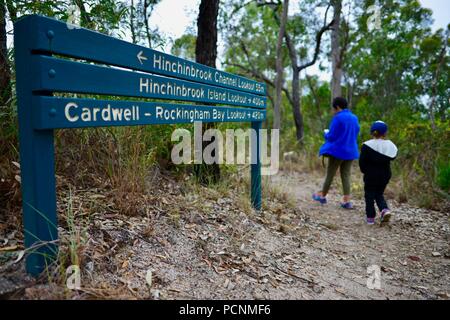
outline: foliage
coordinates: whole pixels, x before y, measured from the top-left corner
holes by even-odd
[[[438,176],[437,180],[438,184],[441,189],[450,193],[450,164],[447,160],[447,163],[446,163],[439,165],[438,170]]]
[[[181,37],[175,40],[171,50],[171,53],[176,56],[193,61],[195,61],[195,52],[196,40],[196,36],[191,34],[186,34]]]
[[[420,6],[419,2],[411,0],[395,1],[386,1],[383,5],[381,11],[381,29],[368,30],[367,25],[368,14],[366,9],[375,2],[366,0],[361,2],[356,8],[356,21],[351,33],[350,48],[346,57],[345,68],[350,80],[357,89],[357,95],[365,98],[372,107],[377,110],[377,116],[382,116],[399,105],[409,105],[413,110],[426,111],[427,106],[423,97],[432,95],[432,80],[435,76],[439,48],[445,44],[443,30],[438,30],[435,34],[431,34],[431,11]],[[449,90],[448,85],[448,63],[443,63],[444,67],[438,85],[438,109],[441,113],[448,109]]]

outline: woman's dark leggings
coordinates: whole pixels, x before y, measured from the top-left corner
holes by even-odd
[[[384,209],[389,209],[383,195],[387,184],[379,185],[369,185],[365,184],[364,188],[365,192],[366,214],[368,218],[376,218],[376,213],[374,203],[375,201],[380,212]]]

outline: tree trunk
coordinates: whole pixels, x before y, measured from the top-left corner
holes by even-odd
[[[136,11],[135,7],[134,0],[131,0],[130,13],[130,29],[132,38],[132,42],[135,44],[137,43],[137,38],[135,28],[135,11]]]
[[[296,129],[296,137],[298,142],[302,142],[304,135],[304,127],[303,118],[300,107],[301,103],[300,98],[300,72],[293,72],[292,83],[292,108]]]
[[[292,96],[291,103],[293,115],[294,120],[296,128],[296,135],[297,141],[301,143],[303,139],[304,135],[304,126],[303,117],[301,112],[300,81],[300,74],[299,70],[297,54],[294,46],[288,33],[286,33],[285,38],[291,62],[292,74]]]
[[[282,93],[283,80],[282,47],[286,26],[288,12],[289,0],[284,0],[282,11],[282,15],[280,25],[276,50],[276,75],[275,88],[276,92],[275,97],[274,112],[274,116],[273,129],[280,129],[281,115]]]
[[[11,96],[11,75],[9,65],[7,47],[6,21],[6,8],[4,0],[0,0],[0,105],[2,106],[6,105],[9,100]]]
[[[219,0],[202,0],[200,5],[199,14],[197,22],[198,31],[195,50],[196,58],[196,62],[212,67],[216,68],[217,48],[217,19],[219,7]]]
[[[147,13],[148,7],[147,0],[144,0],[143,9],[143,16],[146,33],[148,43],[148,47],[151,48],[152,48],[152,42],[149,25],[149,21],[148,11]]]
[[[341,49],[340,36],[340,21],[342,6],[342,0],[332,0],[331,3],[334,9],[333,21],[331,37],[331,48],[332,70],[331,93],[331,100],[342,95],[341,85],[342,73]]]
[[[198,31],[197,36],[195,52],[196,58],[196,62],[215,68],[216,67],[217,49],[217,20],[219,8],[219,0],[201,0],[197,22]],[[220,168],[218,162],[206,165],[205,163],[194,165],[194,172],[199,181],[203,184],[215,183],[220,180]],[[213,123],[203,123],[202,128],[202,132],[208,129],[215,127]],[[207,145],[214,142],[214,140],[210,142],[203,142],[203,151]],[[217,153],[212,156],[217,157]]]

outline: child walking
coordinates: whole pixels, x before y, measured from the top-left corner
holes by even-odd
[[[367,223],[372,226],[375,222],[376,213],[374,203],[376,203],[380,213],[380,222],[388,222],[392,215],[386,202],[383,195],[386,187],[391,177],[391,173],[390,162],[396,158],[398,150],[395,144],[391,141],[386,139],[388,127],[383,121],[375,121],[371,127],[371,134],[373,139],[367,141],[362,145],[359,161],[359,165],[364,177],[364,185]]]

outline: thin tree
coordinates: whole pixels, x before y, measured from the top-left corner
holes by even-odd
[[[11,84],[10,86],[11,75],[9,66],[7,46],[6,20],[6,6],[4,0],[0,0],[0,106],[6,105],[9,100],[11,96]]]
[[[160,1],[158,0],[144,0],[143,7],[143,15],[144,23],[148,45],[151,49],[152,47],[153,37],[150,29],[149,20],[155,5]]]
[[[129,21],[130,29],[132,40],[132,42],[136,44],[137,42],[137,37],[135,25],[135,12],[136,10],[134,0],[131,0],[130,10],[130,14],[129,16],[130,20]]]
[[[196,62],[215,68],[216,67],[217,49],[217,20],[219,9],[219,0],[202,0],[200,4],[197,25],[198,29],[197,34],[195,53]],[[194,172],[201,183],[205,184],[218,182],[220,178],[220,168],[218,163],[208,164],[203,163],[201,164],[194,165]],[[203,126],[202,131],[214,127],[213,123],[204,123]],[[203,151],[207,144],[208,143],[203,142]],[[218,154],[211,154],[215,158]],[[211,141],[212,143],[216,141]],[[217,148],[215,150],[217,153]]]
[[[342,5],[342,0],[331,0],[331,4],[334,10],[333,17],[333,23],[331,27],[331,51],[332,69],[331,92],[331,99],[333,100],[334,98],[342,95],[341,83],[342,77],[342,65],[341,32],[340,28]]]
[[[288,14],[289,0],[284,0],[282,8],[282,13],[279,31],[277,44],[276,51],[276,73],[275,88],[276,92],[275,97],[274,114],[273,129],[280,129],[281,115],[282,94],[283,80],[283,75],[282,50],[283,40],[286,28],[286,23]]]

